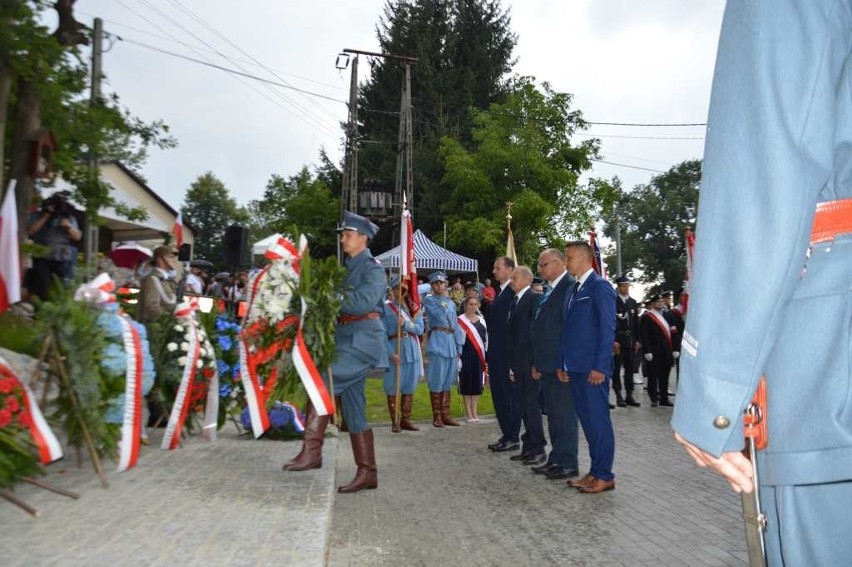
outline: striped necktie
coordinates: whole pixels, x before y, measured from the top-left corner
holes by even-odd
[[[537,318],[541,310],[548,299],[553,290],[554,289],[549,286],[539,299],[536,306],[534,317]]]

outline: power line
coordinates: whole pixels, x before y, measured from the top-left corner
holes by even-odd
[[[674,136],[670,137],[660,136],[641,136],[619,135],[614,135],[590,133],[576,133],[574,135],[598,138],[610,138],[633,139],[662,140],[703,140],[706,138],[702,136],[693,137],[685,136],[687,137],[680,136],[682,137]]]
[[[585,121],[586,124],[595,125],[629,126],[634,127],[683,127],[706,126],[706,123],[633,123],[611,122],[597,122]]]
[[[600,159],[592,159],[593,162],[622,167],[640,170],[657,173],[666,173],[660,170],[625,164],[618,163]]]
[[[113,34],[118,40],[162,53],[171,56],[230,73],[255,80],[275,86],[292,90],[308,95],[313,96],[335,102],[346,104],[348,101],[331,97],[318,93],[271,80],[206,61],[198,59],[127,38],[126,37]]]

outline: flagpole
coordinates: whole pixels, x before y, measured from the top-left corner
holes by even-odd
[[[395,374],[395,398],[394,415],[391,422],[399,424],[400,420],[401,388],[401,353],[402,331],[402,321],[403,317],[402,312],[403,306],[402,293],[402,279],[400,276],[400,286],[399,284],[396,298],[399,312],[397,314],[396,351]]]

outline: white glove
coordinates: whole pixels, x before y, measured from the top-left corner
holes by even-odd
[[[462,369],[462,362],[461,358],[457,358],[457,366],[459,373]]]
[[[679,358],[680,354],[680,352],[678,351],[673,351],[673,357],[676,361]]]
[[[645,360],[650,362],[651,361],[653,360],[653,354],[651,353],[646,353],[644,356]]]

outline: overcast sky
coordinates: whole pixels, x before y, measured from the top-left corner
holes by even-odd
[[[375,29],[385,1],[377,0],[77,0],[77,18],[89,24],[95,15],[105,19],[105,29],[125,41],[107,40],[103,66],[108,79],[103,90],[118,93],[124,105],[144,120],[164,119],[181,145],[176,150],[153,150],[143,172],[151,187],[173,206],[179,207],[190,184],[208,169],[221,179],[241,205],[260,197],[271,174],[292,175],[304,165],[315,163],[323,145],[337,162],[341,156],[339,122],[346,120],[346,105],[240,77],[144,47],[140,43],[203,60],[342,101],[348,97],[349,72],[335,69],[335,57],[344,48],[378,50]],[[590,122],[649,123],[705,123],[723,0],[527,0],[503,1],[510,10],[513,31],[518,35],[516,72],[550,82],[556,90],[574,94],[576,106]],[[687,159],[702,157],[704,127],[638,127],[594,125],[587,132],[600,137],[605,161],[623,165],[596,164],[591,175],[598,177],[620,176],[626,188],[649,181],[654,174]],[[362,58],[363,76],[369,65]]]

